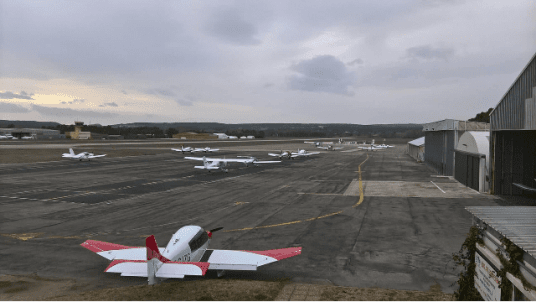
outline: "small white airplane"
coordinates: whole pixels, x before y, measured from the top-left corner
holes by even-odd
[[[8,137],[4,135],[0,135],[0,139],[8,139]]]
[[[391,148],[395,146],[388,145],[382,144],[380,145],[374,145],[374,147],[383,148]]]
[[[24,136],[22,137],[21,138],[21,139],[26,140],[30,139],[34,139],[34,136]]]
[[[93,153],[85,152],[84,152],[77,154],[76,155],[71,147],[69,150],[69,153],[63,153],[62,156],[64,158],[77,159],[81,161],[85,159],[86,159],[89,161],[94,158],[102,157],[106,156],[106,154],[100,155],[94,155]]]
[[[181,149],[174,149],[172,148],[171,150],[184,153],[187,152],[193,153],[194,152],[193,148],[189,147],[185,147],[182,145],[181,144]]]
[[[212,234],[222,228],[206,231],[199,226],[189,225],[181,228],[173,235],[165,248],[158,247],[154,235],[147,237],[145,247],[128,246],[93,240],[87,240],[80,245],[113,262],[104,271],[110,273],[119,273],[123,276],[147,277],[150,285],[155,284],[158,278],[183,278],[187,275],[192,276],[204,276],[207,270],[217,270],[219,277],[226,270],[244,270],[255,271],[257,267],[301,254],[302,248],[296,247],[259,251],[241,251],[208,249]]]
[[[269,156],[278,157],[281,159],[285,157],[288,159],[292,158],[291,157],[291,152],[289,151],[284,151],[280,150],[282,151],[278,154],[276,153],[268,153]]]
[[[205,169],[211,172],[211,170],[221,170],[227,173],[229,169],[226,169],[227,164],[235,162],[238,163],[244,163],[247,167],[251,164],[258,167],[258,164],[271,163],[279,163],[282,161],[260,161],[253,157],[249,157],[230,159],[223,158],[189,157],[184,157],[184,159],[193,160],[203,161],[203,166],[194,166],[194,168],[199,169]]]
[[[325,149],[323,150],[333,151],[342,149],[345,147],[335,147],[332,145],[329,145],[325,146],[319,146],[316,148]]]
[[[304,143],[308,143],[313,144],[316,146],[319,146],[323,144],[322,142],[316,142],[308,141],[304,141]]]
[[[360,149],[371,151],[380,150],[386,149],[384,148],[377,147],[373,145],[366,147],[357,147]]]
[[[309,152],[303,149],[299,149],[297,153],[292,152],[291,159],[293,159],[299,157],[305,157],[313,155],[320,154],[320,152]]]
[[[206,147],[204,148],[196,148],[191,152],[206,152],[204,153],[211,152],[215,152],[220,150],[218,149],[211,149],[210,147]]]

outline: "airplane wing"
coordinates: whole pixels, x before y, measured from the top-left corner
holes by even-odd
[[[105,154],[101,155],[96,155],[88,156],[88,158],[94,158],[103,157],[107,155]]]
[[[206,151],[213,152],[219,151],[219,149],[218,149],[210,149]]]
[[[309,153],[303,154],[307,156],[312,155],[320,154],[320,152],[311,152]]]
[[[272,153],[268,153],[269,156],[278,157],[282,156],[283,155]]]
[[[282,161],[255,161],[254,164],[257,164],[262,163],[260,164],[267,163],[279,163]]]
[[[138,247],[128,246],[100,241],[94,240],[87,240],[81,244],[81,246],[109,260],[147,260],[147,251],[146,247]],[[165,248],[159,247],[159,250],[162,254]],[[145,269],[146,271],[146,264]]]
[[[184,157],[184,159],[193,160],[203,161],[203,158],[199,157]],[[206,158],[207,161],[213,161],[212,159]]]
[[[183,150],[179,149],[174,149],[172,148],[171,150],[179,152],[183,152]],[[184,152],[186,152],[185,150]]]
[[[245,251],[223,250],[207,250],[203,256],[201,262],[205,261],[210,264],[209,269],[212,270],[256,270],[257,267],[301,254],[302,248],[300,247],[291,247],[293,248],[288,248],[260,251]]]

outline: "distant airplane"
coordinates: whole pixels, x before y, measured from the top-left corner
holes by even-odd
[[[220,150],[218,149],[211,149],[210,147],[206,147],[204,148],[196,148],[191,152],[206,152],[204,153],[211,152],[215,152]]]
[[[94,158],[102,157],[106,156],[106,154],[100,155],[94,155],[93,153],[85,152],[84,152],[77,154],[76,155],[71,147],[69,150],[69,153],[63,153],[62,156],[64,158],[77,159],[81,161],[85,159],[86,159],[89,161]]]
[[[320,154],[320,152],[309,152],[303,149],[299,149],[297,153],[292,152],[291,159],[293,159],[299,157],[305,157],[313,155]]]
[[[386,148],[382,148],[376,147],[372,145],[368,147],[357,147],[360,149],[371,151],[380,150],[382,150]]]
[[[21,139],[26,140],[30,139],[34,139],[36,137],[32,136],[25,136],[21,137]]]
[[[308,143],[313,144],[316,146],[318,146],[322,145],[322,142],[318,142],[304,141],[304,143]]]
[[[240,163],[244,163],[247,167],[250,165],[258,166],[258,164],[271,163],[279,163],[282,161],[259,161],[254,157],[250,157],[229,159],[223,158],[189,157],[184,157],[184,159],[193,160],[203,161],[203,166],[194,166],[194,168],[199,169],[205,169],[211,172],[211,170],[221,170],[227,173],[229,171],[226,169],[227,163],[234,163],[232,162]]]
[[[269,156],[278,157],[281,159],[281,158],[285,157],[289,159],[291,158],[291,152],[289,151],[284,151],[280,150],[282,151],[278,154],[274,153],[268,153]]]
[[[8,139],[8,137],[4,135],[0,135],[0,139]]]
[[[207,270],[217,270],[218,276],[222,275],[225,270],[244,270],[255,271],[257,267],[301,254],[302,247],[294,247],[261,251],[231,250],[224,250],[208,249],[212,234],[222,227],[207,231],[199,226],[189,225],[181,228],[172,236],[166,248],[158,247],[154,235],[147,237],[145,247],[128,246],[93,240],[86,240],[81,246],[113,262],[104,271],[110,273],[119,273],[123,276],[147,277],[150,285],[155,284],[158,278],[184,278],[184,276],[204,276]]]
[[[186,152],[190,152],[190,153],[194,152],[193,149],[194,148],[188,147],[185,148],[182,144],[181,146],[181,149],[174,149],[172,148],[171,150],[184,153]]]
[[[333,145],[330,145],[326,146],[320,146],[316,147],[319,148],[330,151],[339,150],[345,148],[343,147],[334,147]]]

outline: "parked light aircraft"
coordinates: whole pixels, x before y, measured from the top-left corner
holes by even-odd
[[[229,159],[223,158],[189,157],[184,157],[184,159],[203,161],[203,166],[194,166],[194,168],[199,169],[205,169],[211,172],[211,170],[221,170],[227,173],[228,171],[226,168],[227,164],[234,162],[239,163],[243,163],[247,166],[251,165],[258,166],[258,164],[271,163],[279,163],[282,161],[260,161],[253,157],[249,157]]]
[[[320,146],[316,147],[319,148],[330,151],[339,150],[345,148],[343,147],[334,147],[333,145],[330,145],[326,146]]]
[[[174,149],[172,148],[171,150],[184,153],[186,152],[190,152],[190,153],[194,152],[193,148],[189,147],[185,147],[182,145],[181,144],[181,149]]]
[[[0,139],[8,139],[8,137],[4,135],[0,135]]]
[[[323,144],[322,142],[316,142],[306,141],[303,143],[308,143],[316,145],[314,146],[319,146]]]
[[[386,148],[382,148],[376,147],[372,145],[371,146],[365,147],[357,147],[360,149],[371,151],[380,150],[382,150]]]
[[[123,276],[148,277],[148,284],[155,284],[158,278],[183,278],[187,275],[204,276],[207,270],[218,270],[218,277],[226,270],[257,270],[257,267],[301,254],[302,247],[296,247],[259,251],[243,251],[208,249],[212,234],[222,228],[206,231],[199,226],[189,225],[181,228],[173,235],[165,248],[158,247],[154,235],[146,237],[146,247],[134,247],[93,240],[86,240],[81,246],[113,262],[104,271],[110,273],[119,273]]]
[[[218,149],[211,149],[210,147],[207,147],[203,148],[196,148],[192,151],[195,152],[206,152],[204,153],[211,152],[215,152],[220,150]]]
[[[284,151],[280,150],[282,151],[278,154],[274,153],[268,153],[269,156],[278,157],[281,159],[281,158],[285,157],[289,159],[291,158],[291,152],[289,151]]]
[[[313,155],[318,154],[320,154],[320,152],[309,152],[303,149],[299,149],[297,153],[292,152],[291,159],[293,159],[297,157],[304,157]]]
[[[106,154],[100,155],[94,155],[93,153],[85,152],[84,152],[77,154],[76,155],[71,147],[69,150],[69,153],[63,153],[62,156],[64,158],[77,159],[81,161],[84,159],[90,160],[94,158],[102,157],[106,156]]]

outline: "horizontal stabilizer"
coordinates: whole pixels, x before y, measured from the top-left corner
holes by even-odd
[[[210,263],[210,270],[256,270],[257,267],[301,254],[302,247],[294,247],[292,248],[287,248],[262,251],[245,251],[223,250],[206,250],[210,255],[207,261]]]
[[[156,273],[156,277],[163,278],[184,278],[185,275],[196,276],[204,276],[207,270],[208,270],[209,264],[200,262],[166,262],[160,267]],[[122,276],[126,276],[147,277],[147,261],[143,260],[115,260],[106,268],[105,272],[112,273],[121,273]]]

